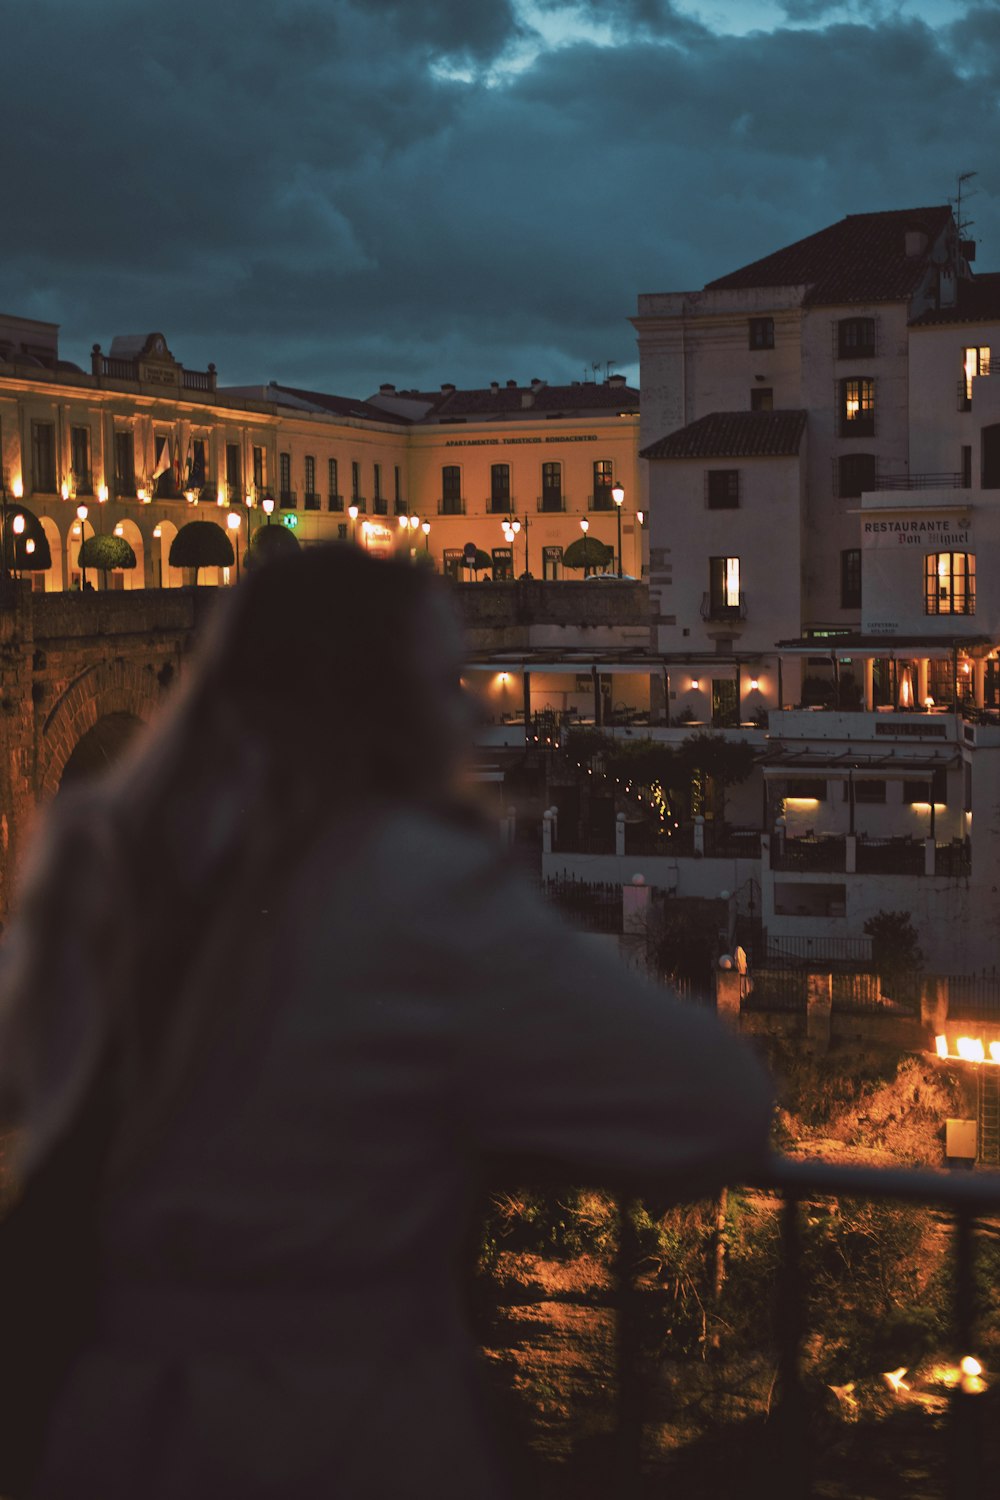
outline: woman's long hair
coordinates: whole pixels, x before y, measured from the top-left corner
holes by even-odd
[[[420,567],[370,558],[353,548],[334,543],[263,562],[216,606],[186,679],[162,716],[101,785],[68,794],[65,810],[54,812],[40,868],[28,896],[15,1008],[28,1013],[32,991],[56,994],[69,982],[93,995],[120,1057],[123,1106],[129,1115],[160,1115],[216,1031],[231,1019],[247,957],[241,942],[210,956],[217,934],[252,934],[266,952],[271,907],[312,841],[336,820],[357,830],[386,801],[419,801],[440,789],[442,766],[456,755],[443,697],[425,657],[446,645],[437,582]],[[205,984],[185,985],[189,972],[209,958],[220,977],[216,992],[233,996],[207,1017]],[[81,953],[73,979],[52,972],[61,950]],[[66,1111],[84,1083],[82,1075],[67,1083]],[[349,858],[350,838],[338,844]]]

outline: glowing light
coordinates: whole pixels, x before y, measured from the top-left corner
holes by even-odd
[[[937,1057],[943,1060],[948,1059],[948,1045],[946,1036],[938,1034],[935,1038],[935,1046]]]
[[[248,508],[252,508],[256,504],[254,495],[248,490],[245,495],[245,504]]]
[[[35,552],[35,542],[33,538],[28,538],[25,543],[25,552],[30,555]]]
[[[152,535],[154,539],[159,539],[162,534],[161,526],[158,524],[154,527]]]
[[[963,661],[961,664],[961,670],[964,675],[969,675],[971,672],[971,664],[967,661]]]
[[[275,505],[273,497],[269,494],[264,496],[261,504],[266,516],[270,517],[273,512]]]
[[[990,1061],[993,1063],[1000,1063],[1000,1041],[991,1041],[988,1048]]]
[[[15,499],[20,499],[23,497],[24,489],[22,477],[15,477],[12,482],[12,493]]]
[[[785,801],[786,805],[794,807],[805,808],[816,808],[819,804],[819,799],[811,797],[791,796],[786,796]]]
[[[509,674],[505,672],[498,673],[497,680],[498,684],[505,687],[509,684],[510,679]]]
[[[750,686],[751,690],[755,691],[759,690],[759,678],[752,678],[750,682]]]
[[[76,509],[76,513],[77,517],[80,522],[85,521],[89,513],[89,510],[86,504],[81,502]]]
[[[636,512],[637,519],[640,527],[644,524],[645,516],[644,511],[640,510]]]
[[[932,696],[928,696],[923,701],[923,706],[927,709],[931,709],[934,705],[935,700]]]
[[[196,505],[198,502],[198,497],[196,492],[193,488],[189,488],[184,491],[185,499],[189,505]]]
[[[75,536],[79,536],[81,533],[81,526],[79,522],[74,523],[71,529],[71,535]]]
[[[418,515],[414,514],[409,517],[409,525],[411,529],[415,531],[419,527],[420,519]]]
[[[12,524],[12,528],[15,535],[20,535],[24,533],[25,529],[25,519],[22,513],[14,516]]]
[[[961,1389],[964,1394],[981,1394],[986,1388],[986,1383],[982,1377],[982,1367],[979,1361],[970,1356],[964,1356],[960,1362],[960,1369],[962,1374]]]
[[[611,493],[612,499],[616,506],[621,507],[625,497],[625,490],[620,481],[616,481],[611,488]]]
[[[63,501],[67,501],[70,497],[70,487],[68,481],[64,479],[61,484],[60,489],[60,494]]]
[[[227,517],[227,527],[234,532],[240,528],[241,524],[241,517],[239,511],[230,511]]]
[[[348,506],[348,514],[352,522],[356,521],[359,513],[359,508],[356,503]]]
[[[964,1356],[960,1362],[960,1370],[963,1375],[970,1375],[977,1376],[982,1374],[982,1367],[979,1361],[971,1356]]]
[[[118,523],[114,528],[114,535],[118,537],[124,537],[124,527],[122,523]]]
[[[580,520],[580,527],[584,534],[588,532],[590,523],[588,519],[585,517]]]
[[[883,1377],[888,1387],[897,1395],[904,1391],[909,1391],[910,1388],[903,1378],[908,1371],[908,1367],[899,1367],[893,1372],[884,1372]]]
[[[220,485],[217,490],[217,505],[222,508],[227,502],[228,497],[225,489]]]
[[[985,1061],[985,1049],[982,1040],[966,1037],[959,1037],[956,1042],[956,1051],[959,1058],[964,1061],[981,1062]]]
[[[398,517],[398,525],[401,530],[408,529],[409,522],[406,516],[402,515]]]
[[[425,520],[421,524],[421,529],[425,537],[428,536],[431,529],[431,523]]]
[[[696,678],[692,678],[690,681],[690,686],[691,690],[699,690],[700,685],[700,681]]]
[[[107,484],[101,484],[98,489],[98,500],[99,504],[103,504],[107,503],[109,496],[109,490]]]
[[[143,504],[147,504],[151,503],[151,494],[147,487],[141,485],[137,490],[137,497]]]

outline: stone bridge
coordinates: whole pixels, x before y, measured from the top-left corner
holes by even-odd
[[[66,779],[101,768],[116,757],[134,727],[150,718],[168,687],[175,681],[197,628],[217,597],[216,589],[175,589],[126,592],[34,593],[21,584],[11,602],[0,609],[0,915],[8,909],[17,868],[24,852],[37,807],[51,799]]]

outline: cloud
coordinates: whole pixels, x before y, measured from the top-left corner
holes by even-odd
[[[627,322],[639,291],[693,287],[854,211],[946,201],[959,170],[979,163],[955,155],[953,120],[969,142],[995,134],[1000,31],[994,6],[973,6],[948,30],[897,17],[741,36],[717,36],[664,0],[541,0],[554,31],[532,32],[532,6],[521,0],[484,7],[453,0],[282,0],[178,0],[168,9],[131,0],[36,0],[7,16],[8,46],[20,63],[6,78],[5,110],[19,126],[5,181],[9,233],[0,272],[0,307],[63,323],[63,349],[78,360],[116,333],[162,328],[176,354],[194,367],[214,360],[226,382],[274,379],[364,395],[386,379],[401,385],[579,376],[597,360],[634,361],[634,336]],[[1000,264],[1000,207],[984,161],[975,206],[981,265]],[[502,63],[530,44],[532,61],[505,72]]]

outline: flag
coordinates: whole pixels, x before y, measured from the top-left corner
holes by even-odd
[[[160,451],[155,466],[152,471],[152,477],[154,481],[172,467],[171,445],[169,437],[165,437],[161,441]]]

